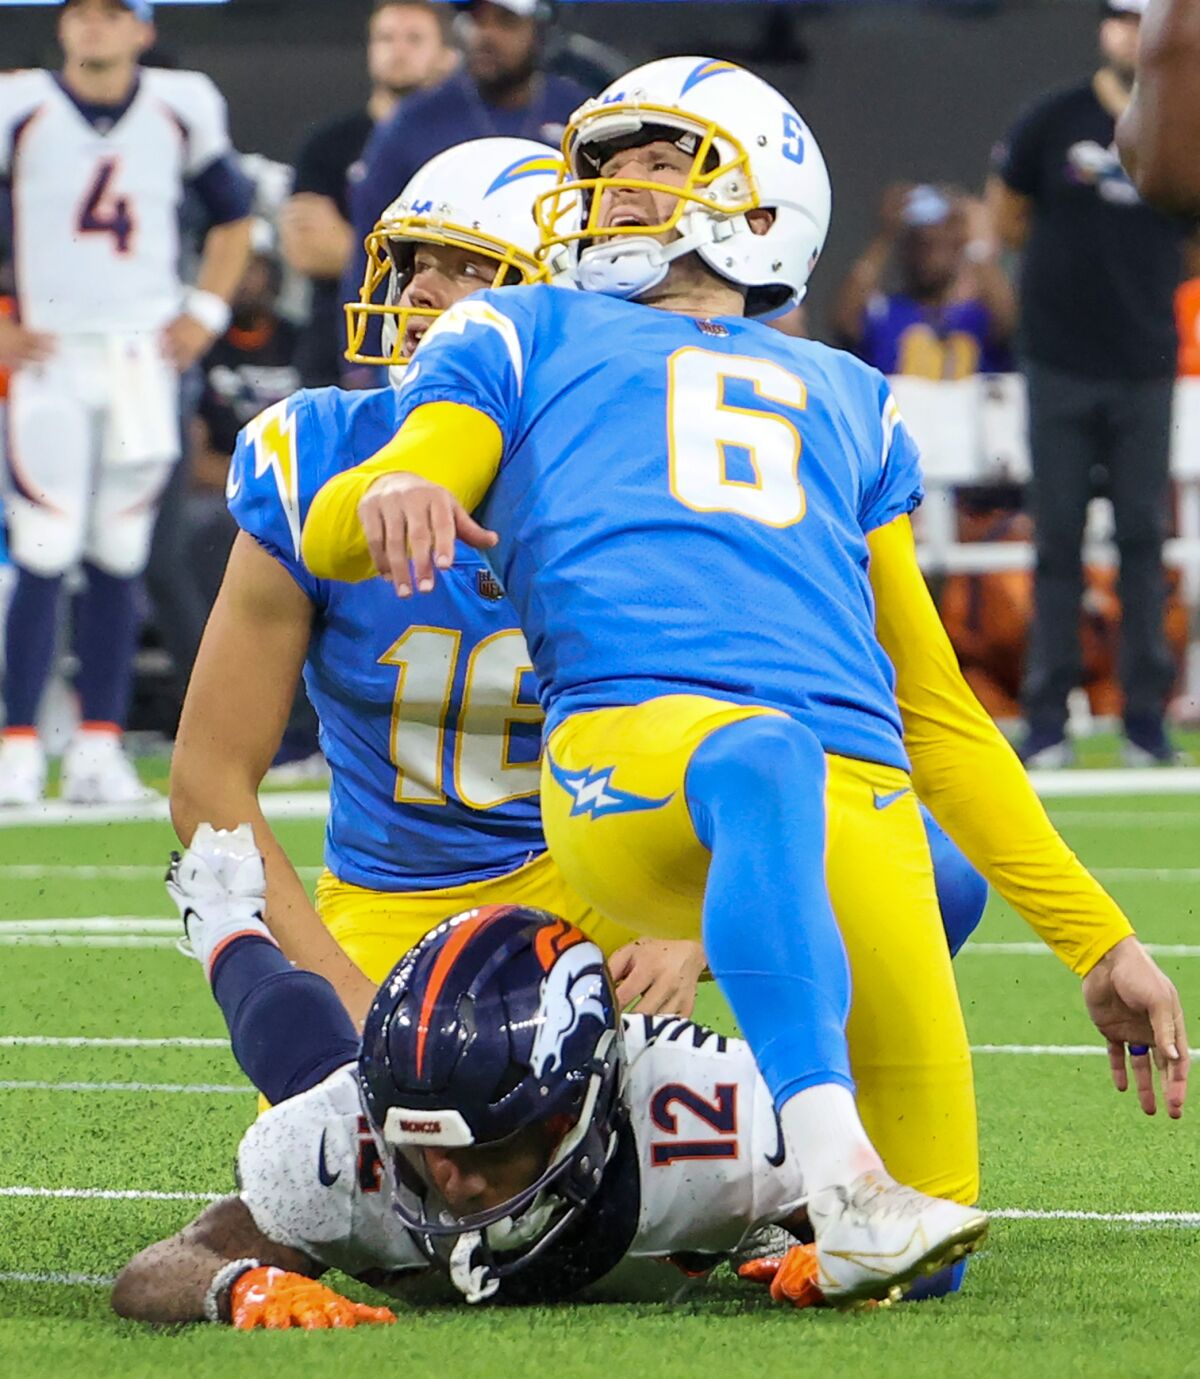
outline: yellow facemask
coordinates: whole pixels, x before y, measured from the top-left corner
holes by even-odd
[[[348,341],[344,357],[349,362],[365,365],[394,367],[406,365],[411,356],[403,352],[410,320],[435,319],[443,313],[435,308],[407,306],[387,300],[376,300],[382,286],[386,294],[399,293],[399,271],[391,250],[392,243],[442,245],[469,251],[496,261],[496,270],[491,282],[481,282],[480,288],[547,281],[550,277],[545,267],[527,251],[482,231],[421,214],[380,221],[366,240],[367,266],[357,302],[344,304]],[[384,324],[381,353],[365,353],[364,343],[371,318],[381,318]]]
[[[564,169],[555,188],[535,198],[534,210],[541,241],[537,256],[544,261],[559,247],[580,242],[634,236],[657,236],[675,230],[688,210],[697,206],[724,218],[746,213],[761,206],[746,150],[736,138],[714,123],[696,119],[672,107],[635,102],[622,102],[582,109],[567,126],[563,139]],[[658,182],[615,176],[573,177],[574,155],[581,142],[599,142],[597,125],[620,124],[620,116],[633,117],[638,126],[661,125],[673,132],[692,134],[698,141],[684,185],[678,187]],[[600,227],[599,218],[604,191],[617,188],[672,194],[676,199],[669,217],[659,224]],[[573,219],[572,214],[579,204],[587,208],[581,222]],[[705,168],[715,155],[715,166]]]

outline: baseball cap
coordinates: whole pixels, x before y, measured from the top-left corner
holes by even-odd
[[[1140,19],[1145,13],[1147,6],[1147,0],[1102,0],[1101,9],[1102,17],[1109,18],[1131,18]]]
[[[499,7],[521,17],[537,17],[545,10],[545,0],[489,0]],[[452,0],[458,10],[469,10],[477,0]]]
[[[129,11],[138,19],[143,22],[153,22],[153,5],[152,0],[119,0],[120,4]],[[61,8],[66,8],[72,0],[63,0]]]
[[[941,190],[929,184],[922,184],[913,188],[906,197],[902,214],[903,223],[908,227],[919,228],[942,223],[952,214],[954,208],[951,202]]]

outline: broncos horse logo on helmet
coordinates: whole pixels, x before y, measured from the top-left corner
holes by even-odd
[[[623,1055],[616,1001],[601,951],[575,927],[539,909],[490,905],[448,919],[403,957],[382,987],[366,1019],[358,1076],[365,1113],[384,1150],[395,1211],[471,1302],[492,1296],[503,1277],[522,1270],[552,1244],[588,1205],[600,1185],[627,1115],[620,1093]],[[521,1189],[488,1208],[456,1217],[433,1183],[426,1151],[494,1150],[499,1154],[539,1127],[544,1131],[545,1160]]]

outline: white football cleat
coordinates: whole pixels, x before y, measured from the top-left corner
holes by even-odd
[[[39,803],[44,796],[47,776],[47,763],[44,749],[38,737],[32,734],[5,735],[0,745],[0,806],[27,806]]]
[[[250,825],[245,823],[230,831],[215,830],[207,823],[198,825],[189,848],[183,855],[173,854],[166,878],[167,890],[180,912],[190,953],[201,962],[209,974],[216,955],[225,944],[240,935],[254,935],[275,942],[264,921],[266,884],[263,862]]]
[[[816,1240],[819,1288],[833,1306],[852,1306],[873,1300],[886,1305],[899,1300],[916,1279],[935,1273],[970,1254],[987,1234],[988,1216],[978,1209],[926,1195],[896,1182],[882,1171],[868,1171],[846,1186],[832,1186],[815,1193],[807,1205]]]
[[[64,755],[62,766],[62,797],[70,803],[121,805],[147,803],[162,798],[159,794],[141,782],[133,764],[124,752],[119,736],[109,732],[80,732],[73,738]]]

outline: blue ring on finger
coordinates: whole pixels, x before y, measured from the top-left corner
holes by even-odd
[[[1130,1055],[1137,1056],[1143,1056],[1149,1054],[1149,1046],[1140,1044],[1128,1044],[1128,1051]]]

